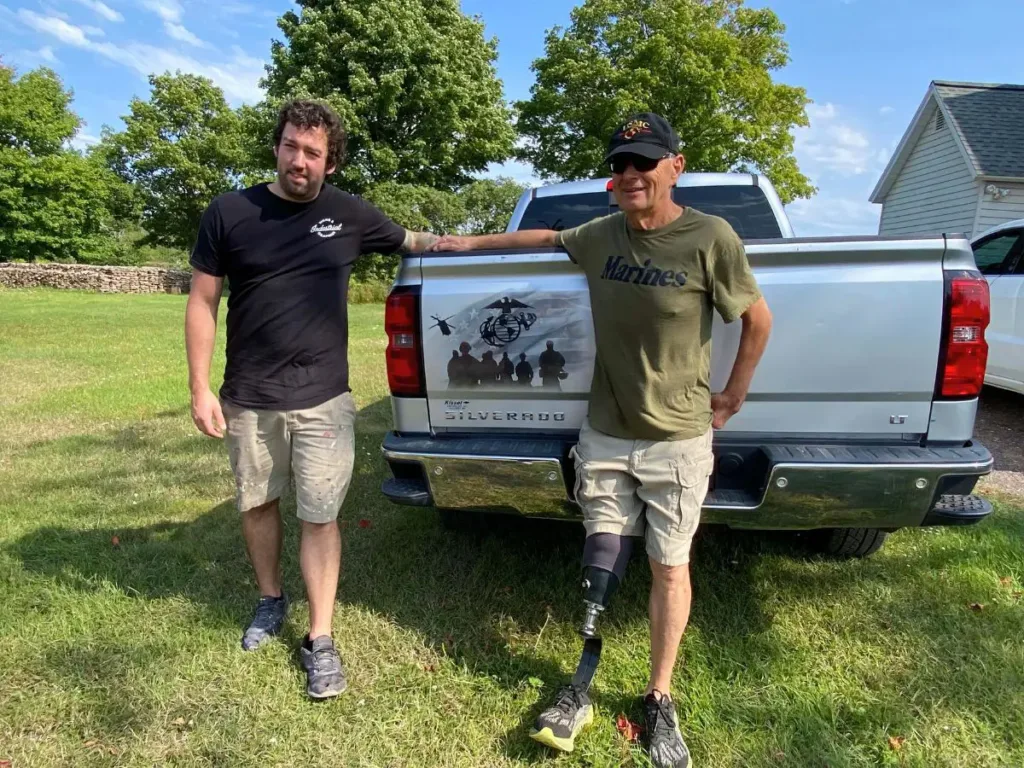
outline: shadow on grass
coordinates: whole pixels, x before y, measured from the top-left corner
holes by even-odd
[[[693,555],[694,606],[684,653],[694,661],[682,670],[684,684],[699,673],[705,685],[774,691],[773,695],[733,701],[719,694],[705,701],[718,711],[680,710],[685,723],[768,723],[790,759],[818,766],[824,743],[839,762],[880,727],[911,728],[934,708],[949,707],[974,716],[1006,743],[1020,743],[1020,716],[1006,718],[1006,710],[1024,712],[1024,672],[1014,665],[1021,615],[1011,607],[991,607],[976,615],[966,607],[980,595],[970,570],[978,556],[967,545],[985,548],[985,557],[1020,566],[1024,521],[999,513],[979,529],[959,534],[951,547],[918,546],[859,562],[835,563],[807,558],[790,536],[743,533],[708,527],[700,531]],[[538,700],[501,739],[509,758],[533,762],[546,752],[527,737],[528,726],[573,669],[539,650],[538,636],[551,637],[578,653],[577,627],[583,615],[579,573],[584,531],[578,523],[495,518],[484,533],[453,532],[440,527],[437,512],[396,507],[383,500],[378,489],[387,472],[377,448],[390,415],[383,399],[360,411],[359,460],[342,517],[344,548],[339,602],[357,604],[417,632],[433,650],[511,690],[536,677],[544,684]],[[87,528],[49,526],[34,530],[4,548],[23,568],[85,593],[111,583],[131,597],[183,597],[201,606],[199,619],[216,628],[243,627],[256,593],[232,501],[225,501],[188,522],[160,521],[160,502],[150,500],[136,509],[146,525]],[[773,612],[809,605],[821,612],[824,598],[857,613],[870,637],[884,633],[920,652],[888,679],[865,681],[866,698],[881,708],[866,712],[827,689],[775,687],[791,678],[790,649],[773,627]],[[57,447],[58,454],[98,453],[125,459],[74,474],[71,481],[40,478],[31,488],[42,497],[59,493],[70,482],[88,485],[122,506],[136,484],[158,478],[204,495],[229,472],[221,443],[191,438],[163,438],[149,425],[108,435],[64,438]],[[650,576],[644,553],[638,550],[624,584],[600,624],[607,639],[645,622]],[[603,714],[636,713],[638,691],[622,690],[625,672],[606,662],[598,674],[594,695]],[[68,651],[47,661],[54,674],[87,674],[106,663],[103,648],[95,651]],[[303,595],[296,554],[296,527],[286,504],[285,584],[295,597]],[[131,698],[124,707],[111,697],[110,725],[131,727]],[[629,650],[646,669],[647,643]]]

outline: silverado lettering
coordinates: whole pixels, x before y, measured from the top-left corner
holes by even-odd
[[[472,412],[454,411],[445,411],[445,420],[452,420],[485,421],[489,419],[493,421],[505,420],[510,421],[545,421],[564,422],[566,418],[566,414],[562,412],[543,412],[533,413],[529,412],[493,411],[489,412],[483,411]]]

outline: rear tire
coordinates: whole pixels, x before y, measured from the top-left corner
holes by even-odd
[[[830,555],[841,558],[862,558],[872,555],[880,549],[888,535],[887,531],[874,528],[840,528],[821,531],[820,536],[819,546],[822,551]]]

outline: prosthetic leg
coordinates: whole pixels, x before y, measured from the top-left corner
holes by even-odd
[[[596,624],[622,579],[632,550],[633,539],[614,534],[600,533],[587,537],[583,559],[583,583],[586,612],[584,622],[579,631],[584,640],[583,651],[571,684],[562,687],[554,704],[540,714],[530,732],[531,738],[552,748],[569,752],[573,750],[575,737],[581,729],[593,721],[595,711],[587,693],[596,673],[603,643],[597,632]]]
[[[633,548],[634,539],[609,533],[598,533],[586,538],[583,559],[583,587],[586,612],[584,622],[579,631],[584,641],[581,657],[572,680],[573,684],[588,690],[595,676],[602,649],[602,641],[596,626],[599,616],[607,607],[612,596],[621,582]]]

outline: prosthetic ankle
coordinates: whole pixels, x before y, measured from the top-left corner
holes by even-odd
[[[588,689],[595,675],[602,647],[602,641],[597,631],[596,623],[601,613],[607,608],[612,596],[621,582],[632,551],[633,542],[631,538],[608,533],[599,533],[588,537],[584,548],[582,585],[584,590],[585,614],[584,622],[579,631],[584,640],[584,646],[573,682]]]

